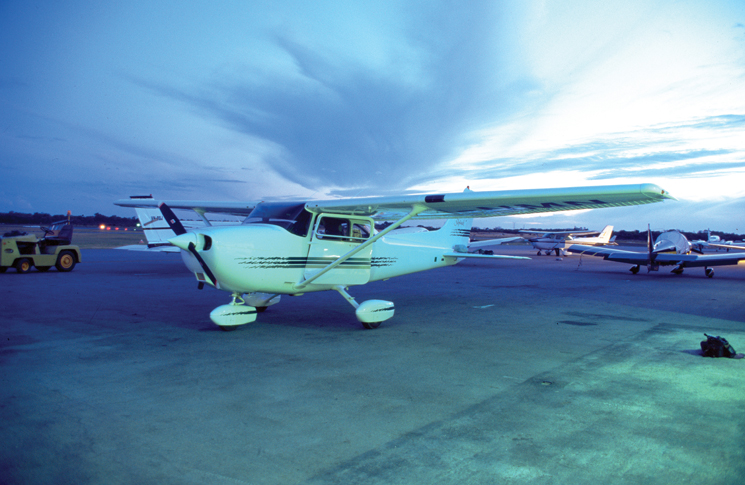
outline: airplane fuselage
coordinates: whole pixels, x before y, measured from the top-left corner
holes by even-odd
[[[332,270],[305,286],[299,287],[302,282],[363,243],[365,238],[338,237],[324,236],[314,231],[305,236],[294,235],[281,227],[269,224],[247,224],[242,226],[203,228],[196,235],[200,255],[216,277],[220,289],[240,294],[258,292],[274,294],[296,294],[333,289],[338,286],[350,286],[455,264],[458,258],[443,257],[444,253],[452,250],[452,238],[441,237],[440,231],[408,233],[398,234],[394,231],[373,243]],[[190,252],[182,250],[184,262],[200,281],[213,284],[205,275],[200,264]]]

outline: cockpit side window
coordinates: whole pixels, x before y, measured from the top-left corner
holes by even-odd
[[[350,242],[362,242],[370,238],[371,230],[371,225],[369,221],[330,216],[322,216],[316,226],[315,237],[322,239],[327,239],[340,240]]]
[[[305,204],[263,203],[257,205],[249,215],[243,222],[243,224],[253,224],[257,223],[277,225],[298,236],[303,237],[307,236],[312,218],[312,214],[305,209]]]

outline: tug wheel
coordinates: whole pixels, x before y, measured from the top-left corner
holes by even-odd
[[[76,264],[75,257],[71,251],[62,251],[59,255],[57,261],[55,265],[56,269],[61,272],[67,272],[72,271]]]
[[[31,270],[32,266],[30,259],[26,258],[21,258],[15,262],[15,267],[17,272],[20,273],[27,273]]]

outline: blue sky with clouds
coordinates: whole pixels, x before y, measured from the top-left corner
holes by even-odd
[[[196,1],[60,2],[6,1],[0,4],[0,167],[3,172],[0,211],[132,214],[111,202],[138,193],[173,199],[242,200],[380,195],[407,193],[506,189],[655,182],[681,200],[642,207],[493,220],[504,227],[599,227],[607,223],[626,229],[658,228],[715,229],[745,233],[745,1],[375,1],[368,2],[290,1]]]

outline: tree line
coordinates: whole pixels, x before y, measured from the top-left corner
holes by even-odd
[[[4,224],[21,225],[30,225],[47,226],[59,221],[67,220],[67,214],[53,215],[38,212],[31,214],[15,212],[11,211],[6,213],[0,213],[0,223]],[[127,227],[136,227],[138,221],[136,217],[106,216],[96,212],[94,216],[74,215],[69,216],[71,223],[76,226],[97,226],[104,224],[108,226]]]

